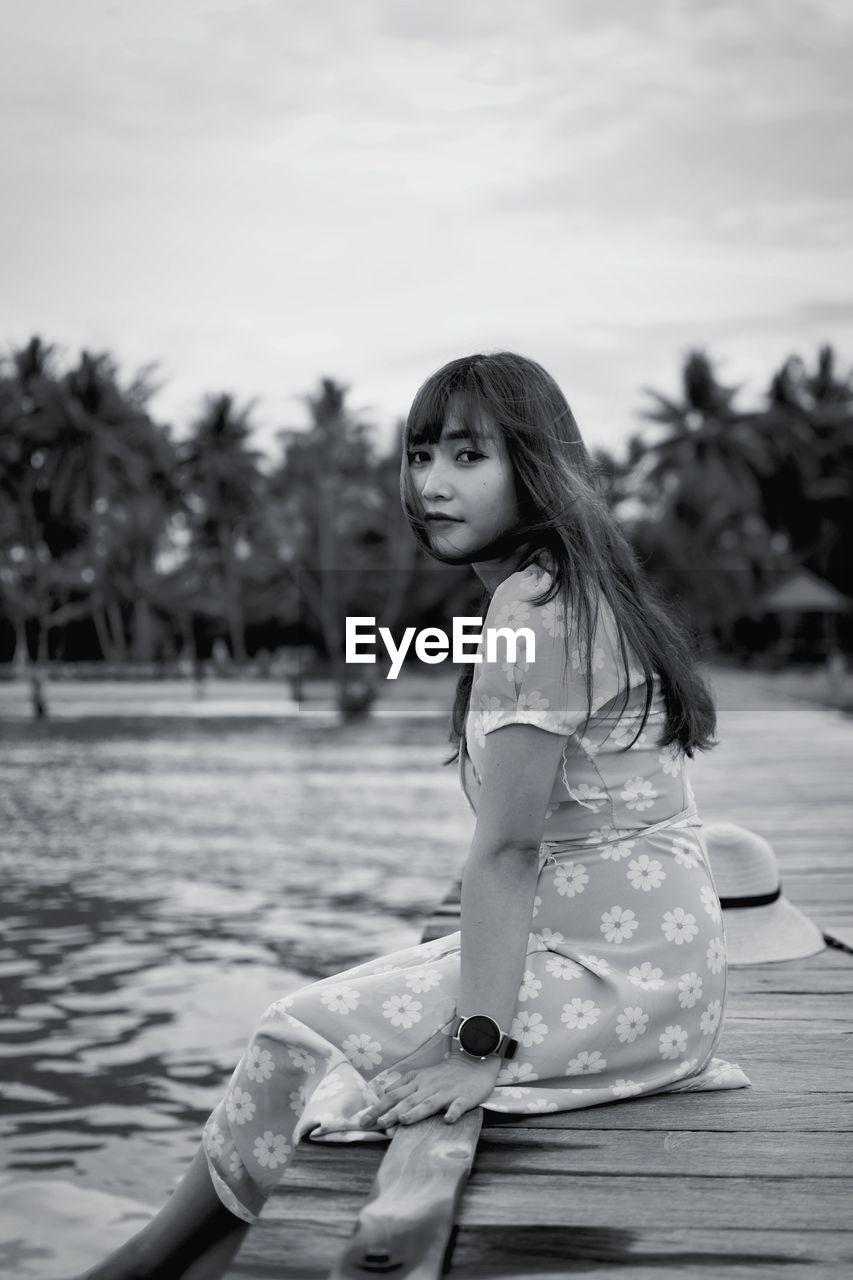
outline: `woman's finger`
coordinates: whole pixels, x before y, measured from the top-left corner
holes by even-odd
[[[416,1120],[423,1120],[428,1116],[435,1115],[436,1111],[441,1111],[442,1103],[437,1098],[423,1098],[413,1106],[408,1103],[401,1108],[398,1118],[401,1124],[414,1124]]]
[[[382,1095],[378,1106],[385,1109],[406,1097],[410,1096],[417,1088],[417,1082],[412,1081],[404,1085],[398,1083]]]
[[[404,1110],[405,1103],[402,1101],[389,1108],[382,1108],[377,1118],[377,1122],[386,1126],[398,1122]]]
[[[404,1096],[407,1096],[416,1086],[413,1084],[403,1086],[395,1084],[394,1086],[380,1092],[378,1102],[373,1107],[386,1108]]]
[[[436,1113],[441,1107],[441,1103],[434,1098],[430,1098],[420,1102],[415,1105],[404,1110],[399,1118],[401,1124],[407,1124],[415,1122],[428,1116]]]
[[[391,1108],[382,1112],[378,1118],[379,1122],[386,1125],[402,1121],[406,1117],[423,1106],[435,1102],[429,1097],[416,1096],[404,1099]]]
[[[464,1100],[460,1099],[454,1099],[447,1108],[445,1112],[445,1119],[448,1123],[452,1123],[459,1119],[470,1108]]]

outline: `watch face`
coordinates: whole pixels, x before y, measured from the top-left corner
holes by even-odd
[[[459,1032],[459,1042],[468,1053],[484,1056],[493,1053],[497,1048],[501,1038],[498,1026],[491,1018],[485,1015],[474,1015],[466,1019]]]

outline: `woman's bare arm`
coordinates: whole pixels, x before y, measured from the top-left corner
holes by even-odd
[[[557,771],[564,738],[527,725],[512,724],[493,731],[487,738],[476,829],[462,876],[461,966],[458,1011],[464,1015],[488,1014],[506,1033],[510,1032],[523,974],[538,868],[538,857],[545,812]],[[366,1124],[378,1115],[380,1124],[411,1123],[446,1107],[445,1118],[450,1121],[488,1098],[503,1061],[493,1056],[479,1062],[451,1042],[451,1062],[408,1072],[384,1094],[382,1101],[364,1113]]]
[[[463,872],[461,900],[461,964],[458,1009],[461,1014],[485,1013],[495,1019],[503,1031],[509,1032],[522,979],[538,869],[538,855],[547,809],[565,738],[530,725],[510,723],[487,735],[476,828]]]

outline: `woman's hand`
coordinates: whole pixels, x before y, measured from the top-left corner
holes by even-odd
[[[366,1126],[375,1118],[383,1128],[396,1123],[407,1124],[415,1122],[446,1109],[444,1119],[449,1124],[487,1099],[492,1092],[503,1061],[493,1056],[482,1060],[471,1058],[465,1059],[452,1055],[440,1065],[408,1071],[383,1094],[381,1102],[362,1113],[361,1125]]]

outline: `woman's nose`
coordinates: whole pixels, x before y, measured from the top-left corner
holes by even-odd
[[[421,474],[422,485],[421,492],[423,498],[428,501],[450,497],[451,486],[446,470],[433,461]]]

